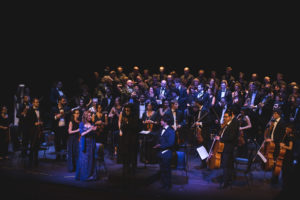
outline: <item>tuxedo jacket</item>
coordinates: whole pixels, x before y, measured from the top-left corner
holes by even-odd
[[[159,131],[159,136],[158,143],[161,145],[159,149],[160,150],[159,155],[159,157],[164,158],[170,158],[172,157],[172,153],[175,143],[175,132],[174,130],[170,125],[165,131],[163,135],[161,135],[163,129],[161,128]],[[168,149],[169,151],[162,153],[165,149],[166,151]]]
[[[239,132],[239,123],[237,119],[235,118],[233,118],[231,122],[226,128],[224,132],[222,138],[220,134],[220,141],[224,143],[224,146],[223,153],[233,153],[234,149],[234,148],[237,144]]]
[[[155,91],[155,95],[157,99],[160,99],[160,96],[162,88],[160,87],[158,87]],[[169,98],[170,92],[171,91],[167,88],[165,88],[164,95],[166,98],[166,99]]]
[[[226,89],[225,94],[225,98],[227,102],[227,104],[231,105],[232,103],[232,92],[228,89]],[[220,90],[222,89],[218,90],[216,98],[216,100],[218,103],[221,99],[222,90]]]
[[[28,122],[30,137],[34,146],[36,144],[39,144],[35,142],[37,141],[36,138],[38,137],[36,137],[38,133],[37,130],[38,130],[36,125],[35,127],[35,123],[40,121],[44,123],[42,113],[40,110],[40,116],[39,120],[34,109],[32,108],[30,108],[27,113],[27,119],[26,121]]]
[[[52,114],[51,116],[53,121],[52,122],[52,128],[54,129],[58,128],[58,124],[60,119],[55,119],[55,115],[59,114],[60,112],[59,108],[57,107],[59,106],[56,106],[52,107]],[[65,126],[68,127],[68,125],[71,113],[70,112],[70,108],[68,106],[64,106],[63,108],[65,115],[64,117],[65,121]]]
[[[183,126],[181,127],[185,126],[186,122],[185,118],[184,120],[184,116],[183,112],[177,109],[176,112],[176,119],[178,123],[176,124]],[[165,114],[170,116],[171,120],[172,120],[171,125],[175,124],[174,123],[174,117],[171,109],[169,109]]]

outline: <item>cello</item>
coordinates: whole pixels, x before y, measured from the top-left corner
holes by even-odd
[[[275,165],[273,173],[275,176],[279,176],[280,173],[282,168],[283,161],[286,151],[286,149],[282,147],[280,147],[280,150],[277,158],[275,162]],[[281,142],[281,143],[283,142],[285,138],[288,133],[287,131],[286,131],[284,136]]]
[[[272,141],[266,141],[267,137],[268,139],[274,126],[274,121],[272,118],[268,124],[270,125],[266,128],[266,129],[264,133],[264,137],[265,139],[261,147],[261,151],[265,158],[266,158],[266,162],[264,163],[263,164],[262,168],[266,171],[271,171],[274,166],[274,159],[273,155],[275,148],[275,143]]]
[[[201,122],[204,117],[206,117],[207,114],[208,116],[208,112],[206,112],[203,116],[192,125],[192,127],[196,127],[195,130],[195,135],[198,143],[201,144],[204,140],[203,136],[202,135],[202,128],[200,126],[196,126],[197,121],[198,122]]]
[[[209,155],[206,161],[207,163],[207,167],[210,169],[216,169],[220,168],[221,164],[221,153],[223,152],[224,148],[224,143],[223,143],[218,140],[217,141],[214,137],[214,140],[210,149],[209,154]],[[221,131],[219,133],[220,136],[220,133],[224,132],[227,127],[226,124],[228,123],[223,123],[221,126]]]

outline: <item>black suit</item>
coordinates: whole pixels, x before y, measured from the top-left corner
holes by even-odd
[[[19,119],[18,129],[22,136],[22,155],[26,155],[29,142],[30,130],[30,124],[28,122],[28,110],[29,110],[31,106],[30,104],[26,104],[22,103],[17,113],[17,116]],[[20,114],[23,112],[26,107],[27,110],[27,114],[25,115]]]
[[[40,117],[37,116],[35,109],[31,108],[28,111],[27,115],[28,119],[27,117],[29,127],[30,137],[29,135],[30,143],[30,150],[29,163],[31,167],[34,163],[35,166],[38,166],[38,152],[42,138],[42,128],[40,125],[38,126],[35,125],[36,122],[40,122],[44,121],[42,119],[41,112],[39,113],[40,115]]]
[[[166,88],[164,88],[160,87],[155,90],[155,95],[157,99],[164,100],[160,98],[160,96],[162,93],[166,100],[167,99],[168,99],[170,94],[170,90]]]
[[[176,112],[176,122],[177,120],[176,124],[179,125],[183,126],[185,125],[185,121],[184,117],[183,112],[177,109]],[[171,109],[169,109],[165,114],[170,116],[172,121],[171,124],[172,126],[174,123],[174,117]]]
[[[70,115],[70,109],[66,106],[62,107],[64,108],[59,109],[58,106],[56,106],[52,108],[53,126],[54,127],[52,127],[55,134],[55,149],[56,153],[59,153],[62,149],[65,149],[65,151],[67,147],[67,143],[68,131],[67,133]],[[65,114],[62,118],[56,118],[55,116],[60,113],[60,110],[63,109]],[[63,118],[65,125],[60,127],[59,122]],[[60,160],[60,156],[61,155],[57,154],[56,158]]]
[[[224,147],[222,155],[223,179],[224,185],[229,185],[232,180],[233,171],[234,167],[234,158],[233,156],[234,148],[236,145],[239,132],[239,123],[237,119],[233,118],[230,124],[226,126],[223,130],[223,135],[221,130],[220,142],[224,142]]]
[[[176,145],[178,147],[177,145],[179,145],[177,141],[178,141],[178,139],[181,141],[185,140],[184,139],[184,135],[182,134],[184,134],[182,130],[184,129],[181,129],[185,126],[186,120],[185,121],[183,112],[177,109],[176,112],[176,126],[181,125],[181,128],[177,130],[176,130],[178,134],[176,134]],[[168,109],[170,110],[166,111],[165,115],[169,115],[171,119],[171,127],[174,123],[174,117],[172,111],[172,109]]]
[[[52,105],[56,105],[57,104],[60,97],[62,97],[59,92],[58,88],[51,88],[50,95],[50,100]]]
[[[260,102],[262,97],[261,96],[257,90],[256,93],[253,104],[254,106],[258,106],[256,105],[260,103],[258,102]],[[249,95],[248,93],[247,98],[249,98],[250,99],[249,104],[250,106],[252,97],[255,93],[253,92],[249,92]]]
[[[276,160],[279,154],[280,148],[280,142],[282,142],[284,134],[285,134],[285,123],[283,119],[281,117],[280,120],[278,119],[276,120],[279,120],[277,123],[276,127],[272,127],[274,128],[270,131],[270,133],[269,137],[272,138],[272,131],[273,133],[273,141],[275,144],[274,155],[273,153],[274,160]],[[272,174],[271,183],[273,184],[277,184],[278,182],[278,176],[275,176],[273,172]]]
[[[109,112],[113,106],[114,105],[114,101],[113,97],[104,97],[101,101],[101,105],[104,111],[105,111]]]
[[[225,94],[225,96],[224,96],[228,105],[231,105],[232,103],[232,92],[228,89],[226,89]],[[217,103],[221,101],[222,90],[221,89],[217,92],[216,101]]]
[[[272,131],[273,133],[273,140],[275,144],[274,155],[274,159],[276,159],[279,153],[280,147],[280,142],[282,142],[283,137],[285,133],[285,123],[283,119],[281,117],[277,124],[275,128],[274,133],[273,130],[271,130],[270,135],[271,138],[272,136],[271,137]]]
[[[162,128],[159,132],[159,142],[160,146],[158,155],[160,166],[161,180],[164,187],[171,187],[171,167],[172,153],[172,149],[175,143],[175,131],[169,126],[164,132],[162,136],[161,134],[163,130]]]

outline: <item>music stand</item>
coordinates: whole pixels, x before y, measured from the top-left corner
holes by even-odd
[[[148,134],[149,136],[150,131],[143,130],[138,133],[141,134],[143,136],[144,148],[144,156],[146,159],[146,138]],[[144,164],[144,168],[147,168],[146,164],[147,165],[146,160],[145,159]]]

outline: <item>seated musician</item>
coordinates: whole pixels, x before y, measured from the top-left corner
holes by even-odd
[[[220,142],[224,143],[224,148],[222,154],[222,158],[221,165],[223,168],[223,183],[222,188],[224,189],[230,186],[232,182],[233,171],[234,167],[234,150],[239,132],[239,124],[234,122],[233,118],[233,114],[231,110],[227,110],[224,115],[224,122],[221,127],[221,130],[220,135],[216,136],[215,137],[216,140],[220,140]]]
[[[158,113],[154,110],[153,109],[153,104],[152,102],[148,102],[146,106],[146,110],[143,114],[142,117],[143,130],[145,130],[150,131],[149,136],[148,134],[146,140],[142,140],[143,144],[142,145],[141,154],[142,152],[141,158],[147,163],[155,163],[156,161],[156,152],[154,152],[152,147],[155,145],[156,141],[156,137],[155,130],[157,130],[158,126],[159,117]]]

